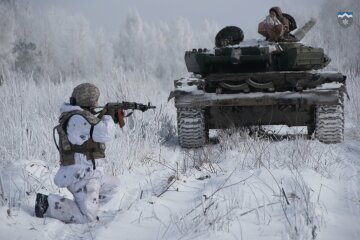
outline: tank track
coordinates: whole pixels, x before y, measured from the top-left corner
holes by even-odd
[[[337,105],[322,105],[316,106],[315,115],[316,113],[315,120],[315,137],[321,142],[329,144],[332,143],[341,143],[344,139],[344,109],[343,100],[341,99]]]
[[[205,120],[204,110],[200,108],[177,108],[177,114],[178,134],[180,146],[186,148],[196,148],[204,146],[207,138],[207,134]]]

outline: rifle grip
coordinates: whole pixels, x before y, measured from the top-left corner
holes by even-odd
[[[125,122],[124,118],[125,114],[123,110],[121,109],[120,108],[117,112],[118,121],[120,128],[123,128],[125,124]]]

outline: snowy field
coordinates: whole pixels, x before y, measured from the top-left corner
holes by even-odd
[[[1,239],[120,239],[197,239],[358,239],[360,235],[358,221],[360,214],[360,160],[360,151],[357,129],[352,122],[347,122],[344,144],[326,145],[314,140],[308,140],[302,136],[304,129],[292,129],[274,128],[283,134],[284,139],[250,137],[242,131],[233,129],[210,133],[219,140],[219,144],[208,144],[203,149],[185,150],[178,147],[173,102],[167,103],[165,94],[152,97],[145,94],[134,96],[129,93],[136,91],[129,82],[127,99],[145,102],[150,98],[157,107],[156,111],[137,113],[127,121],[127,127],[117,132],[117,137],[108,147],[109,172],[120,177],[121,190],[115,199],[102,208],[99,214],[100,222],[82,225],[66,224],[54,219],[41,219],[34,217],[35,192],[58,193],[71,197],[66,191],[56,188],[52,179],[58,167],[58,156],[52,140],[52,127],[56,124],[58,111],[54,110],[61,104],[63,99],[77,82],[68,82],[57,84],[49,82],[38,85],[34,82],[14,75],[0,88],[2,120],[1,167],[1,184],[0,233]],[[117,89],[122,89],[123,81],[114,81],[120,84],[103,86],[94,80],[100,87],[104,97],[102,101],[116,99]],[[348,120],[356,106],[355,101],[346,103]],[[142,79],[135,74],[133,78]]]
[[[130,14],[116,36],[108,37],[90,29],[85,19],[54,9],[40,14],[20,5],[6,5],[8,1],[0,2],[0,28],[4,34],[0,38],[0,239],[38,240],[119,239],[294,239],[360,240],[360,113],[360,88],[359,65],[353,56],[360,48],[346,49],[359,36],[352,32],[345,38],[337,38],[343,30],[329,29],[320,21],[313,34],[303,39],[307,43],[322,47],[332,56],[332,63],[326,70],[337,70],[347,75],[347,87],[350,98],[345,101],[345,141],[340,144],[325,144],[304,137],[305,129],[280,127],[272,128],[281,138],[270,136],[250,136],[242,130],[211,131],[213,142],[200,149],[187,150],[179,147],[176,132],[176,111],[173,100],[167,103],[167,98],[173,87],[173,80],[188,75],[183,60],[183,51],[200,47],[212,49],[214,36],[222,26],[206,21],[200,29],[196,29],[183,17],[171,23],[149,23],[136,12]],[[157,107],[155,111],[137,112],[127,119],[125,128],[117,130],[115,140],[107,145],[108,172],[119,177],[121,188],[116,197],[99,210],[99,222],[80,225],[63,223],[55,219],[34,217],[35,193],[58,193],[70,198],[69,192],[54,185],[53,178],[59,166],[58,155],[53,139],[52,131],[58,120],[60,105],[68,100],[74,86],[84,82],[92,82],[101,89],[100,104],[117,101],[150,102]],[[331,3],[326,3],[323,8],[332,8]],[[300,23],[306,20],[296,15]],[[322,38],[326,34],[332,33],[329,38]]]

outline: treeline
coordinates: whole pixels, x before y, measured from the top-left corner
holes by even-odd
[[[88,21],[80,15],[71,15],[60,9],[53,9],[43,12],[33,9],[30,3],[22,0],[0,0],[0,32],[0,66],[2,71],[9,70],[31,75],[35,78],[48,77],[55,80],[63,80],[68,77],[77,78],[84,78],[106,73],[118,68],[128,71],[143,71],[156,77],[162,79],[183,74],[186,70],[183,59],[184,51],[196,47],[212,47],[214,37],[219,28],[216,24],[205,22],[201,30],[193,29],[188,20],[180,18],[173,22],[152,24],[143,20],[138,12],[134,11],[128,14],[125,23],[118,27],[118,31],[107,35],[100,30],[90,28]]]

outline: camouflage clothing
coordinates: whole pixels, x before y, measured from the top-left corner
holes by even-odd
[[[93,141],[92,136],[81,145],[77,145],[71,144],[67,137],[66,131],[68,122],[71,117],[75,115],[79,115],[85,118],[87,122],[83,123],[91,125],[90,134],[91,136],[95,125],[102,121],[94,115],[87,111],[77,110],[66,112],[67,113],[62,113],[59,120],[60,124],[56,127],[59,135],[59,141],[60,161],[61,165],[65,166],[75,164],[75,153],[81,153],[87,156],[88,160],[93,161],[93,165],[95,159],[105,158],[105,143],[98,143]]]
[[[258,28],[258,32],[265,37],[266,37],[266,40],[279,42],[277,41],[297,41],[297,39],[290,34],[290,31],[294,30],[296,28],[296,24],[294,20],[290,15],[283,13],[279,7],[274,7],[269,10],[269,14],[264,21],[260,22]],[[290,19],[288,18],[291,18],[291,22],[289,21]]]

